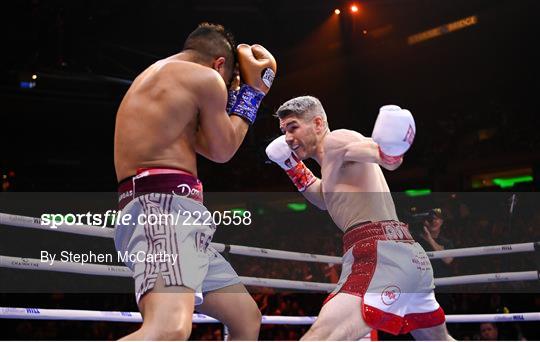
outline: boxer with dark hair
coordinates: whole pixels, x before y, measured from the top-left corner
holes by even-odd
[[[187,38],[183,47],[183,51],[192,51],[197,57],[198,61],[207,64],[211,64],[213,58],[225,57],[225,67],[229,70],[233,70],[236,62],[236,50],[235,41],[233,35],[222,26],[208,23],[201,23]],[[229,77],[226,83],[228,84],[233,80]]]
[[[394,105],[382,106],[370,139],[354,131],[341,129],[330,131],[326,114],[319,100],[310,96],[303,96],[286,101],[276,112],[283,135],[274,140],[266,149],[268,157],[283,168],[299,190],[307,199],[322,210],[327,210],[335,223],[344,232],[342,273],[336,288],[325,302],[316,321],[304,336],[304,340],[357,340],[364,336],[373,328],[398,335],[411,332],[416,339],[429,339],[442,340],[451,339],[446,329],[444,313],[434,297],[434,279],[429,259],[420,245],[414,241],[406,225],[398,220],[392,197],[380,166],[388,170],[395,170],[401,165],[404,153],[409,149],[413,141],[416,129],[414,119],[409,111]],[[313,158],[321,167],[321,178],[316,178],[301,160]]]
[[[115,245],[120,253],[154,253],[177,254],[177,262],[138,262],[127,264],[134,273],[136,299],[144,320],[141,328],[125,338],[139,340],[184,340],[190,336],[194,308],[219,320],[229,328],[229,339],[253,340],[258,338],[261,316],[257,306],[230,265],[210,244],[216,227],[212,222],[196,220],[209,213],[203,205],[202,183],[197,177],[196,153],[200,154],[215,162],[223,163],[232,158],[242,142],[250,125],[254,123],[260,103],[270,88],[276,69],[276,60],[263,46],[241,44],[236,47],[231,35],[220,25],[204,23],[200,25],[187,38],[182,52],[156,62],[143,71],[134,81],[120,104],[116,119],[114,158],[119,188],[119,206],[123,214],[131,214],[132,221],[125,225],[120,224],[116,226]],[[181,219],[174,222],[139,222],[138,217],[152,214],[176,217],[180,215]]]

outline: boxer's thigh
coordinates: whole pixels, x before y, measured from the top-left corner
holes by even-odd
[[[142,328],[147,336],[153,339],[177,339],[185,335],[189,336],[189,332],[191,331],[192,317],[195,301],[195,295],[192,289],[181,286],[173,286],[166,289],[162,277],[159,277],[156,281],[155,286],[148,292],[143,295],[139,302],[139,308],[143,317],[143,324]]]
[[[243,284],[238,284],[227,286],[204,294],[204,301],[202,305],[196,307],[198,312],[208,315],[217,319],[229,328],[230,338],[237,340],[257,340],[261,321],[261,313],[256,303]]]
[[[310,330],[312,334],[313,339],[326,340],[356,340],[366,335],[372,329],[363,321],[361,310],[362,301],[361,297],[345,293],[339,293],[325,304],[321,310],[317,319]],[[308,332],[307,337],[311,339]]]

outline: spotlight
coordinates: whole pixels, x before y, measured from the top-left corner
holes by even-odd
[[[350,9],[352,13],[357,13],[359,10],[358,6],[355,4],[354,4],[350,6]]]
[[[334,12],[337,16],[338,15],[342,12],[338,9],[335,9]]]
[[[20,88],[27,89],[31,89],[35,87],[36,86],[37,76],[36,74],[31,73],[23,71],[19,73],[19,84]]]

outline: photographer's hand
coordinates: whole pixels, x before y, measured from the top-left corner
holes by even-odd
[[[430,233],[428,228],[427,228],[425,224],[423,226],[423,231],[419,234],[422,239],[423,239],[430,244],[430,247],[431,245],[433,249],[434,248],[432,244],[432,242],[435,242],[432,237]]]
[[[445,250],[444,246],[441,245],[436,242],[431,235],[428,228],[424,225],[423,227],[423,231],[420,235],[431,247],[434,251],[440,251]],[[446,257],[448,258],[444,258],[440,259],[446,264],[449,265],[453,262],[453,258],[451,257]]]

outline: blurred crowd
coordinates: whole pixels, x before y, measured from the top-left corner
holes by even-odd
[[[462,194],[442,194],[440,199],[414,200],[422,211],[437,208],[436,214],[427,219],[415,220],[404,214],[400,214],[401,219],[408,222],[416,239],[427,250],[439,250],[468,247],[540,241],[540,213],[534,210],[537,196],[522,194],[518,196],[518,204],[512,212],[508,211],[507,194],[492,195],[488,199]],[[255,217],[253,226],[241,228],[220,227],[213,241],[274,249],[338,256],[342,254],[341,239],[342,234],[324,214],[308,209],[304,212],[291,212],[278,215],[268,213]],[[436,288],[437,298],[447,314],[510,313],[540,311],[540,287],[537,281],[522,281],[441,287]],[[4,337],[12,339],[116,339],[136,329],[136,324],[98,322],[24,321],[0,320]],[[253,277],[332,283],[337,283],[341,270],[339,265],[290,261],[225,254],[239,275]],[[137,311],[132,294],[0,294],[0,306]],[[448,258],[432,261],[436,278],[458,275],[538,270],[538,252],[537,252],[462,258]],[[299,291],[252,287],[248,288],[264,315],[317,316],[326,295]],[[536,322],[504,323],[486,323],[471,323],[448,324],[450,332],[458,340],[540,340],[540,330]],[[308,326],[262,325],[259,339],[268,340],[298,340],[306,330]],[[191,340],[219,340],[224,338],[224,330],[220,324],[195,324]],[[380,332],[379,339],[394,340],[398,338]],[[397,206],[399,210],[411,209],[409,202]],[[411,339],[409,335],[398,339]]]

